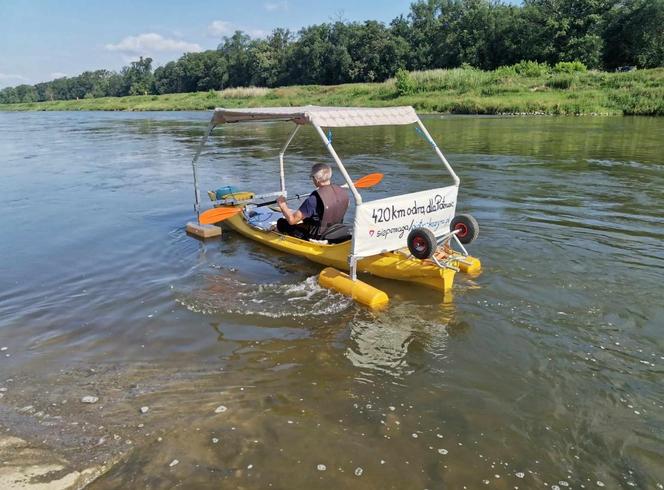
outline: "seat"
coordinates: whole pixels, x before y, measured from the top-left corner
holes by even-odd
[[[350,240],[352,237],[352,226],[345,224],[341,223],[330,226],[320,237],[319,240],[327,240],[331,244],[335,244],[344,242]]]

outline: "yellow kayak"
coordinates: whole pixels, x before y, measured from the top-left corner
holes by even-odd
[[[187,229],[201,237],[217,236],[221,229],[207,226],[224,221],[233,229],[245,236],[268,246],[328,266],[319,273],[319,283],[372,308],[384,307],[390,301],[386,293],[356,278],[356,271],[369,273],[376,276],[419,284],[445,292],[451,289],[456,271],[474,273],[480,270],[480,260],[468,256],[463,244],[471,243],[478,236],[479,228],[476,219],[467,214],[455,214],[460,180],[412,107],[373,108],[304,106],[300,107],[274,107],[266,108],[216,109],[192,161],[195,203],[198,223],[188,223]],[[342,234],[330,235],[330,241],[307,241],[273,231],[263,225],[274,221],[257,220],[252,207],[246,219],[242,213],[244,206],[269,197],[286,196],[284,154],[300,127],[305,125],[313,127],[339,170],[355,204],[353,222],[354,240],[342,242],[348,235],[342,227],[335,229]],[[432,188],[364,202],[358,190],[376,185],[384,174],[373,173],[353,181],[333,147],[329,128],[380,126],[401,126],[416,125],[416,129],[429,144],[454,183],[444,185],[442,181]],[[215,208],[201,212],[197,162],[207,141],[215,127],[227,124],[258,121],[288,122],[294,125],[278,155],[280,191],[258,196],[227,186],[209,194]],[[452,250],[454,242],[464,253]],[[258,208],[278,201],[259,203]],[[339,213],[333,215],[336,222]]]
[[[229,227],[250,239],[281,251],[306,258],[314,262],[345,271],[349,270],[348,258],[351,250],[351,241],[335,244],[327,244],[312,242],[281,234],[274,231],[267,231],[251,226],[246,220],[243,213],[238,213],[224,221]],[[410,256],[407,250],[384,253],[361,259],[358,263],[358,270],[380,277],[391,279],[411,282],[433,288],[444,292],[451,289],[456,271],[449,268],[442,268],[429,260],[420,260]],[[468,273],[477,273],[480,269],[480,261],[476,258],[467,256],[454,264],[460,271]]]

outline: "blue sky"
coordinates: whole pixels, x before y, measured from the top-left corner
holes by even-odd
[[[263,36],[276,27],[285,27],[295,31],[304,26],[342,18],[353,21],[372,19],[387,22],[400,14],[407,14],[411,0],[337,0],[333,1],[295,0],[219,0],[215,1],[129,0],[84,1],[80,0],[0,0],[0,88],[25,83],[32,84],[62,76],[74,76],[84,71],[104,68],[117,70],[142,54],[151,56],[158,65],[177,58],[184,52],[215,48],[223,37],[238,29],[255,36]]]

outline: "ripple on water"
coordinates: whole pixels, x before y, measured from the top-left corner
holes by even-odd
[[[226,232],[221,240],[199,242],[184,234],[184,223],[192,218],[189,162],[208,120],[203,113],[56,113],[50,114],[0,114],[0,207],[10,210],[0,216],[0,369],[27,372],[20,386],[3,379],[3,404],[13,403],[55,410],[51,397],[72,398],[72,387],[86,395],[93,384],[104,402],[104,427],[119,426],[124,438],[131,415],[157,437],[153,446],[134,434],[133,464],[121,465],[104,487],[131,488],[139,481],[168,485],[174,477],[192,486],[265,487],[278,481],[309,488],[313,477],[326,479],[320,486],[346,488],[360,483],[373,488],[483,488],[482,482],[501,488],[592,488],[662,488],[662,273],[664,266],[661,219],[663,176],[661,143],[662,121],[652,118],[433,118],[425,122],[461,176],[460,206],[478,217],[483,233],[469,251],[483,259],[484,271],[472,285],[460,276],[454,287],[455,319],[440,311],[435,294],[394,282],[379,281],[395,300],[387,311],[375,315],[316,285],[313,266]],[[447,178],[442,167],[423,155],[420,137],[406,127],[340,131],[336,136],[351,176],[390,168],[383,185],[362,192],[366,200],[418,190]],[[281,123],[224,127],[223,142],[210,145],[200,160],[203,186],[251,184],[255,192],[273,191],[276,176],[261,163],[274,158],[291,129]],[[290,185],[307,184],[306,168],[320,157],[320,143],[313,134],[303,134],[286,166]],[[104,380],[87,368],[68,376],[58,368],[78,362],[118,365]],[[145,356],[151,359],[149,376],[132,375],[132,362]],[[53,137],[33,139],[46,117]],[[163,438],[153,421],[162,416]],[[214,269],[211,261],[238,269]],[[209,360],[223,357],[223,370]],[[80,415],[64,405],[72,421]],[[214,415],[221,403],[229,411]]]
[[[319,286],[316,275],[309,277],[302,281],[294,283],[274,283],[258,284],[241,281],[233,272],[205,275],[205,285],[186,292],[179,292],[176,301],[191,311],[208,315],[223,314],[232,314],[273,318],[305,318],[322,317],[337,314],[353,306],[353,301],[349,298]]]
[[[356,367],[373,371],[377,374],[385,373],[402,379],[415,371],[415,367],[409,363],[409,348],[413,342],[420,342],[432,356],[444,357],[448,337],[447,326],[450,319],[447,313],[440,314],[439,309],[423,308],[415,315],[411,304],[394,304],[388,312],[368,317],[359,315],[350,323],[350,335],[351,343],[345,351],[346,358]],[[369,374],[364,370],[364,378]]]

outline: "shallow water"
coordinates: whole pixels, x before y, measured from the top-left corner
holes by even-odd
[[[209,115],[201,113],[0,113],[0,348],[1,425],[11,431],[66,450],[73,459],[125,457],[92,488],[140,487],[347,488],[540,488],[661,488],[664,483],[664,245],[664,120],[644,118],[426,117],[425,123],[462,179],[458,209],[473,213],[480,222],[481,236],[469,249],[483,261],[483,274],[473,278],[457,275],[452,301],[443,302],[437,292],[384,280],[368,279],[390,295],[391,307],[376,314],[316,285],[317,265],[255,244],[231,232],[205,243],[185,235],[184,224],[193,216],[190,160]],[[384,183],[362,194],[368,199],[417,190],[448,178],[426,144],[411,127],[336,130],[333,143],[353,177],[384,170]],[[285,123],[222,127],[200,161],[203,189],[232,184],[258,192],[276,190],[278,175],[276,156],[290,129]],[[285,166],[290,191],[306,191],[308,165],[328,159],[313,130],[305,128],[294,141]],[[100,396],[99,406],[83,406],[76,400],[85,393]]]

